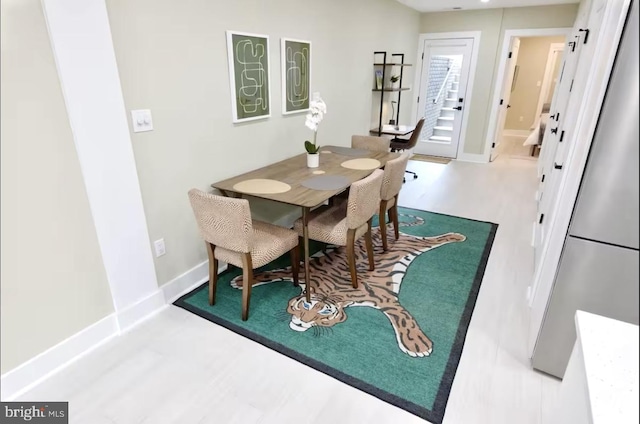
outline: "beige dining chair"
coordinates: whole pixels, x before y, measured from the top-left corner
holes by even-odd
[[[311,212],[308,222],[308,230],[309,238],[318,241],[339,246],[346,246],[352,286],[358,288],[355,258],[355,241],[364,235],[369,265],[369,270],[374,270],[373,248],[371,234],[372,218],[379,209],[383,171],[378,169],[367,177],[351,184],[348,201],[340,202],[331,207],[323,209],[317,209]],[[294,229],[301,237],[303,233],[303,223],[301,218],[294,222]]]
[[[411,153],[405,152],[401,156],[386,163],[383,176],[380,198],[381,198],[378,218],[383,246],[384,251],[388,250],[386,221],[387,210],[389,214],[389,218],[393,224],[394,228],[395,239],[399,239],[399,231],[398,212],[397,208],[398,202],[398,196],[403,184],[406,167]]]
[[[391,140],[388,138],[375,136],[353,135],[351,139],[351,148],[363,149],[380,152],[389,152],[390,148],[390,144]]]
[[[188,194],[201,235],[205,242],[209,259],[209,304],[214,306],[215,302],[218,268],[218,261],[221,260],[243,269],[242,292],[242,320],[247,320],[253,279],[253,270],[269,263],[289,251],[290,253],[294,285],[298,285],[299,265],[298,234],[292,230],[252,219],[248,200],[244,199],[230,198],[206,193],[193,188]]]
[[[374,136],[356,135],[352,135],[351,142],[351,148],[360,149],[378,152],[389,152],[391,139],[390,138]],[[334,197],[338,199],[343,200],[348,197],[349,190],[348,188]]]

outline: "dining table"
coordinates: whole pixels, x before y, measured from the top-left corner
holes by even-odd
[[[225,196],[234,197],[250,196],[300,207],[302,212],[304,276],[306,301],[310,301],[310,265],[308,223],[311,210],[323,205],[333,197],[347,189],[351,184],[368,176],[376,169],[383,168],[387,161],[400,157],[400,153],[383,152],[337,146],[323,146],[319,152],[319,165],[316,169],[307,167],[306,152],[263,167],[210,184]]]

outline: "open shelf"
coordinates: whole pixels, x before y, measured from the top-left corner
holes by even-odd
[[[390,55],[385,51],[374,51],[374,59],[373,63],[374,67],[382,67],[375,70],[374,85],[372,92],[381,92],[378,109],[378,126],[370,131],[373,134],[381,135],[383,124],[382,120],[385,98],[385,92],[397,92],[397,96],[392,94],[386,96],[387,100],[397,104],[397,109],[392,114],[390,123],[397,124],[399,117],[401,98],[401,92],[410,90],[410,87],[402,87],[403,75],[403,67],[412,66],[411,64],[404,63],[405,53],[391,53]],[[389,75],[393,75],[392,70],[388,67],[395,67],[399,67],[398,81],[395,87],[389,85],[387,78]],[[382,61],[378,60],[382,57]],[[389,57],[390,61],[386,61]]]

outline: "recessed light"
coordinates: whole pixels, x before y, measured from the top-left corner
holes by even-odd
[[[491,0],[481,0],[481,2],[486,3],[487,3]]]

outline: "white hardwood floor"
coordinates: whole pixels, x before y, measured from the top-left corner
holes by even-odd
[[[70,423],[104,424],[167,423],[424,423],[422,419],[176,307],[170,306],[131,331],[109,342],[22,396],[22,400],[70,401]],[[536,185],[535,162],[502,155],[490,165],[453,162],[447,165],[411,161],[408,168],[419,173],[419,179],[408,178],[400,198],[400,205],[499,223],[498,230],[449,399],[444,424],[519,424],[548,422],[560,385],[560,381],[531,370],[526,350],[529,312],[526,300],[526,290],[532,275],[531,225],[535,215],[534,193]]]
[[[538,159],[539,153],[539,149],[536,149],[534,156],[531,156],[531,145],[525,146],[523,144],[526,138],[526,137],[507,135],[501,135],[501,141],[496,148],[495,157],[499,157],[501,155],[505,155],[509,157],[532,160],[534,161]]]

